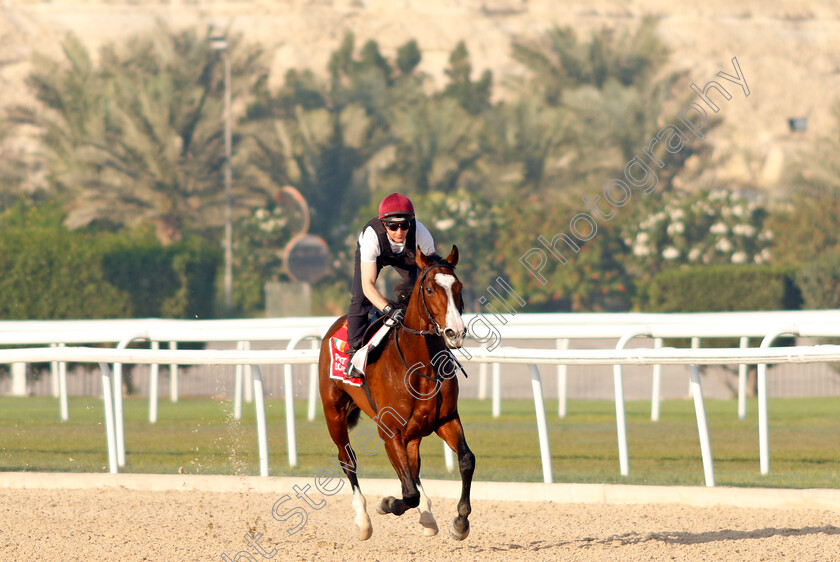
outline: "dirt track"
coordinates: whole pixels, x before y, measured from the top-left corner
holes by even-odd
[[[238,552],[248,550],[257,561],[265,559],[246,543],[245,533],[263,533],[258,543],[269,553],[276,548],[275,560],[445,560],[449,561],[474,560],[773,560],[828,561],[840,558],[840,512],[803,509],[700,508],[675,505],[596,505],[486,501],[473,501],[472,534],[462,543],[448,537],[446,529],[455,512],[455,500],[434,500],[433,509],[442,533],[432,538],[423,538],[415,509],[400,518],[375,514],[374,506],[379,497],[368,496],[368,509],[375,527],[372,539],[362,543],[355,538],[350,496],[329,496],[320,511],[307,508],[308,522],[294,535],[285,534],[298,518],[282,522],[272,518],[272,506],[283,494],[182,491],[152,492],[121,489],[52,490],[0,489],[0,552],[4,560],[83,561],[91,560],[170,561],[219,560],[223,551],[234,561]],[[282,514],[304,502],[291,498],[278,513]]]

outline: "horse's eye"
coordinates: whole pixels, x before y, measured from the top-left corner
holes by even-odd
[[[426,291],[429,295],[433,294],[433,289],[430,287],[426,287]]]

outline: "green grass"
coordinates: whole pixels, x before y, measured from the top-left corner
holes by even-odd
[[[556,417],[556,400],[547,402],[554,482],[618,483],[664,485],[702,485],[704,481],[693,401],[663,401],[659,423],[649,421],[649,402],[627,402],[630,477],[620,477],[613,402],[603,401],[570,401],[566,420]],[[840,488],[840,398],[817,399],[778,399],[769,401],[771,469],[769,476],[760,476],[756,403],[749,402],[747,420],[737,420],[735,401],[706,401],[717,485],[804,488]],[[259,472],[253,406],[245,404],[242,422],[232,420],[230,400],[182,399],[177,405],[161,400],[157,425],[147,423],[147,399],[128,398],[125,402],[127,465],[120,471],[128,473],[177,473],[182,466],[186,473],[255,475]],[[1,397],[0,402],[0,471],[107,472],[102,402],[92,398],[70,398],[70,422],[60,423],[56,399],[39,397]],[[476,480],[542,481],[542,474],[533,403],[526,400],[505,400],[501,419],[491,418],[489,401],[462,400],[460,410],[469,443],[477,458]],[[271,475],[315,476],[336,455],[321,415],[313,423],[305,420],[305,403],[296,404],[299,466],[293,469],[287,463],[283,401],[267,402]],[[444,469],[441,441],[435,436],[425,439],[421,448],[424,478],[458,479]],[[373,456],[358,455],[360,477],[395,477],[384,450]],[[376,428],[364,415],[360,427]]]

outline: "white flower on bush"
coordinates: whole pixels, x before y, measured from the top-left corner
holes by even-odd
[[[436,222],[436,227],[441,231],[445,231],[451,228],[455,225],[456,221],[453,219],[443,219],[445,220],[440,220]]]
[[[765,248],[761,251],[760,255],[762,259],[766,262],[770,261],[771,257],[771,251],[769,248]]]
[[[680,252],[676,247],[670,246],[663,250],[662,255],[665,259],[670,260],[676,259],[680,256]]]
[[[649,234],[645,232],[641,232],[637,234],[636,239],[636,243],[639,244],[644,244],[648,242],[649,238]]]
[[[741,251],[734,253],[731,258],[732,263],[736,264],[745,263],[747,259],[747,256],[745,252]]]
[[[681,222],[675,222],[667,226],[667,231],[668,235],[680,234],[684,233],[685,229],[685,224]]]
[[[733,248],[732,244],[727,238],[719,239],[715,245],[715,248],[720,251],[726,253],[730,252]]]
[[[711,226],[709,230],[712,234],[726,234],[728,231],[728,227],[723,222],[718,222]]]
[[[756,228],[751,225],[747,224],[739,224],[734,226],[732,230],[734,234],[743,236],[747,237],[751,237],[756,233]]]
[[[678,221],[684,218],[685,217],[685,213],[683,209],[679,208],[676,209],[670,212],[670,218],[674,221]]]
[[[769,241],[773,239],[773,235],[772,231],[768,230],[765,230],[759,234],[758,239],[763,241],[765,240]]]
[[[633,251],[634,255],[642,257],[647,256],[651,253],[649,249],[646,245],[641,244],[637,244],[633,246]]]
[[[741,205],[737,205],[732,208],[732,212],[735,216],[739,217],[743,217],[746,213],[746,209]]]
[[[702,254],[702,250],[699,248],[694,247],[688,254],[688,259],[693,262],[697,260],[700,256]]]
[[[260,208],[255,211],[255,217],[260,220],[263,220],[267,218],[269,214],[268,210],[264,208]]]

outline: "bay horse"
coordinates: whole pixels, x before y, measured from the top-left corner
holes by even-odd
[[[329,433],[338,449],[338,459],[352,486],[356,525],[360,540],[368,540],[372,534],[372,528],[356,473],[356,457],[350,445],[349,430],[357,423],[361,411],[375,421],[389,459],[401,482],[402,500],[390,496],[382,499],[377,506],[377,513],[400,516],[411,508],[418,508],[425,536],[437,535],[438,527],[431,510],[431,503],[420,482],[420,461],[419,450],[421,439],[435,432],[458,456],[462,488],[456,516],[448,529],[455,540],[463,540],[469,535],[470,489],[476,459],[467,445],[457,407],[459,386],[449,349],[462,347],[466,331],[460,314],[463,309],[462,286],[454,272],[459,256],[455,245],[447,259],[425,256],[418,248],[415,261],[420,271],[413,287],[402,324],[393,327],[374,354],[369,357],[364,376],[367,389],[346,384],[329,376],[331,365],[329,341],[346,319],[343,315],[329,329],[322,342],[319,361],[320,392]],[[442,364],[450,361],[448,369]]]

